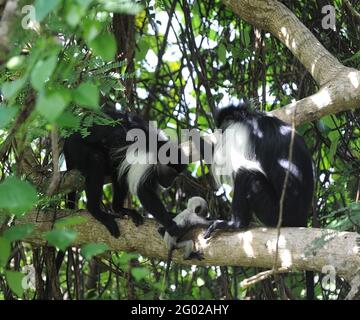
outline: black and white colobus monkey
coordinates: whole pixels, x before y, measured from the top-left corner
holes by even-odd
[[[206,219],[208,211],[207,202],[201,197],[193,197],[188,200],[187,208],[174,217],[173,221],[179,226],[190,230],[193,227],[208,227],[211,223],[211,221]],[[168,265],[170,264],[172,251],[176,249],[184,248],[184,253],[183,257],[185,260],[192,259],[202,259],[201,253],[194,250],[194,240],[185,236],[181,238],[175,236],[171,236],[168,232],[165,232],[164,239],[166,245],[169,250]]]
[[[248,227],[253,213],[265,226],[276,226],[278,222],[280,200],[287,170],[289,173],[283,207],[282,227],[299,227],[306,226],[311,205],[314,187],[314,180],[311,156],[302,137],[295,133],[294,137],[292,161],[289,163],[289,148],[291,139],[292,127],[275,117],[260,112],[250,111],[247,104],[237,106],[230,106],[219,110],[216,119],[216,126],[223,130],[223,139],[216,145],[213,157],[212,172],[216,181],[220,184],[226,181],[233,188],[232,207],[232,217],[231,221],[216,220],[206,231],[205,237],[209,237],[216,229],[231,230]]]
[[[311,206],[314,188],[314,176],[311,156],[302,137],[295,133],[293,143],[293,151],[291,163],[289,160],[289,150],[292,134],[292,127],[275,117],[260,112],[250,111],[248,105],[244,104],[239,106],[230,106],[219,110],[216,119],[216,126],[223,130],[223,138],[215,147],[212,169],[215,180],[220,184],[226,181],[233,188],[232,205],[232,217],[230,221],[217,220],[206,231],[204,237],[208,238],[216,229],[233,230],[248,227],[253,213],[264,225],[274,227],[278,223],[280,207],[280,201],[287,171],[289,172],[283,204],[282,221],[282,227],[305,227]],[[307,299],[314,299],[314,287],[313,272],[306,270]]]
[[[175,163],[161,164],[157,162],[158,151],[161,146],[168,142],[163,132],[153,127],[134,114],[118,112],[107,112],[110,117],[119,122],[115,125],[95,125],[89,129],[90,135],[83,138],[80,133],[73,134],[65,140],[64,153],[68,170],[78,169],[85,178],[85,189],[87,200],[87,208],[94,218],[101,222],[114,237],[119,237],[120,233],[118,226],[115,220],[125,214],[131,217],[136,224],[142,224],[142,216],[135,210],[124,208],[124,201],[129,191],[138,197],[144,209],[151,214],[165,229],[170,235],[177,236],[181,231],[163,205],[157,193],[160,186],[165,187],[170,187],[177,175],[185,169],[187,165],[182,165],[180,160]],[[125,156],[129,147],[133,142],[126,141],[127,132],[132,129],[138,129],[145,133],[146,141],[146,149],[138,151],[138,156],[148,159],[152,158],[152,163],[129,163]],[[106,177],[110,178],[113,188],[113,196],[112,207],[115,214],[105,212],[102,208],[103,185]],[[157,150],[150,150],[149,141],[151,133],[157,140]],[[73,192],[69,197],[69,202],[75,204],[76,196]],[[179,160],[182,151],[176,146],[179,151]]]
[[[211,221],[206,219],[208,211],[207,201],[200,197],[193,197],[188,200],[187,208],[178,214],[173,220],[180,227],[186,228],[187,232],[182,237],[172,236],[166,231],[164,235],[164,240],[168,250],[167,264],[164,276],[163,290],[168,289],[170,265],[172,258],[172,254],[175,249],[183,248],[185,252],[183,256],[184,260],[194,259],[203,260],[202,253],[198,251],[194,251],[194,239],[197,234],[193,234],[197,227],[204,228],[210,226]]]

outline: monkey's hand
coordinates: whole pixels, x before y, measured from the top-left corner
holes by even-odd
[[[215,220],[208,228],[205,232],[204,234],[204,238],[206,239],[210,237],[214,231],[218,230],[233,231],[238,229],[243,228],[243,227],[240,222],[241,221],[231,221],[219,220]]]

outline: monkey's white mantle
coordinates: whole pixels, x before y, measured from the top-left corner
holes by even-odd
[[[351,282],[360,269],[360,250],[359,245],[360,235],[353,232],[342,232],[326,229],[304,228],[282,228],[279,243],[279,257],[278,261],[279,267],[284,267],[290,270],[304,270],[323,271],[333,267],[338,275]],[[209,241],[202,238],[202,230],[198,229],[196,243],[197,249],[202,251],[205,259],[201,261],[194,260],[188,261],[182,260],[181,252],[174,252],[174,261],[181,264],[242,266],[262,267],[272,269],[276,248],[277,230],[270,228],[256,228],[243,231],[215,233]],[[137,252],[145,256],[167,260],[167,250],[157,230],[157,222],[147,218],[142,226],[136,227],[132,221],[126,219],[118,220],[121,234],[119,239],[113,238],[104,227],[83,210],[79,213],[87,218],[87,222],[73,227],[79,233],[73,245],[78,246],[88,242],[106,243],[111,250],[133,252]],[[19,219],[16,224],[35,223],[35,234],[28,239],[29,242],[40,245],[45,243],[38,234],[51,230],[52,214],[32,212]],[[57,212],[58,219],[67,215],[65,211]]]

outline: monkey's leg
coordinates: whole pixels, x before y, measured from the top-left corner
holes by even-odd
[[[90,160],[89,168],[90,166],[89,174],[86,175],[85,180],[85,189],[87,200],[87,208],[94,218],[101,222],[108,230],[113,237],[119,238],[120,234],[119,228],[115,220],[116,217],[112,216],[108,213],[104,212],[100,209],[100,205],[102,200],[102,196],[104,179],[104,170],[101,164],[101,159],[96,158]]]
[[[176,223],[172,220],[172,216],[168,213],[156,192],[156,188],[150,185],[144,184],[139,188],[138,193],[138,197],[145,210],[149,212],[159,223],[163,225],[167,232],[172,236],[178,237],[185,233],[185,228],[178,227]]]
[[[232,231],[240,229],[245,228],[249,225],[251,217],[249,202],[249,197],[251,197],[251,191],[250,187],[254,177],[254,172],[244,171],[238,173],[235,178],[234,185],[234,191],[232,203],[232,220],[228,221],[222,220],[217,220],[211,224],[204,234],[204,238],[209,238],[214,231],[217,230]]]
[[[117,182],[116,177],[113,177],[113,197],[112,206],[116,216],[117,213],[119,215],[117,216],[121,219],[123,214],[129,216],[132,220],[136,226],[138,226],[144,223],[144,219],[143,219],[142,215],[135,210],[123,207],[125,199],[128,193],[128,189],[126,181],[122,181],[125,179],[118,180]]]
[[[193,259],[202,260],[204,259],[203,254],[199,251],[194,251],[194,244],[192,240],[186,240],[188,241],[183,241],[176,244],[177,248],[183,248],[184,250],[183,260],[189,260]]]

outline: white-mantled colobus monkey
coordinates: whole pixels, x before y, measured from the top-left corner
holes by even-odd
[[[125,215],[129,215],[137,225],[143,223],[143,218],[136,210],[125,208],[124,203],[128,192],[137,196],[144,209],[152,215],[171,235],[178,236],[183,232],[172,219],[171,215],[164,206],[158,194],[160,187],[169,188],[177,176],[186,169],[187,165],[181,163],[181,149],[176,147],[178,154],[177,160],[163,165],[158,160],[160,147],[169,142],[162,131],[152,126],[134,113],[118,112],[106,112],[112,118],[118,122],[114,125],[93,125],[89,130],[89,136],[83,137],[78,131],[65,139],[64,153],[68,170],[76,169],[80,171],[85,178],[85,189],[87,200],[87,208],[94,218],[101,222],[114,237],[120,237],[120,231],[116,219]],[[143,149],[138,152],[137,157],[154,160],[130,164],[126,158],[126,152],[134,142],[127,140],[127,134],[131,129],[141,130],[144,134],[146,140]],[[110,178],[113,188],[113,198],[112,205],[114,213],[110,213],[103,210],[102,205],[103,186],[106,176]],[[149,141],[152,134],[157,140],[156,149],[152,150]],[[76,195],[73,191],[68,197],[73,209],[76,199]]]

